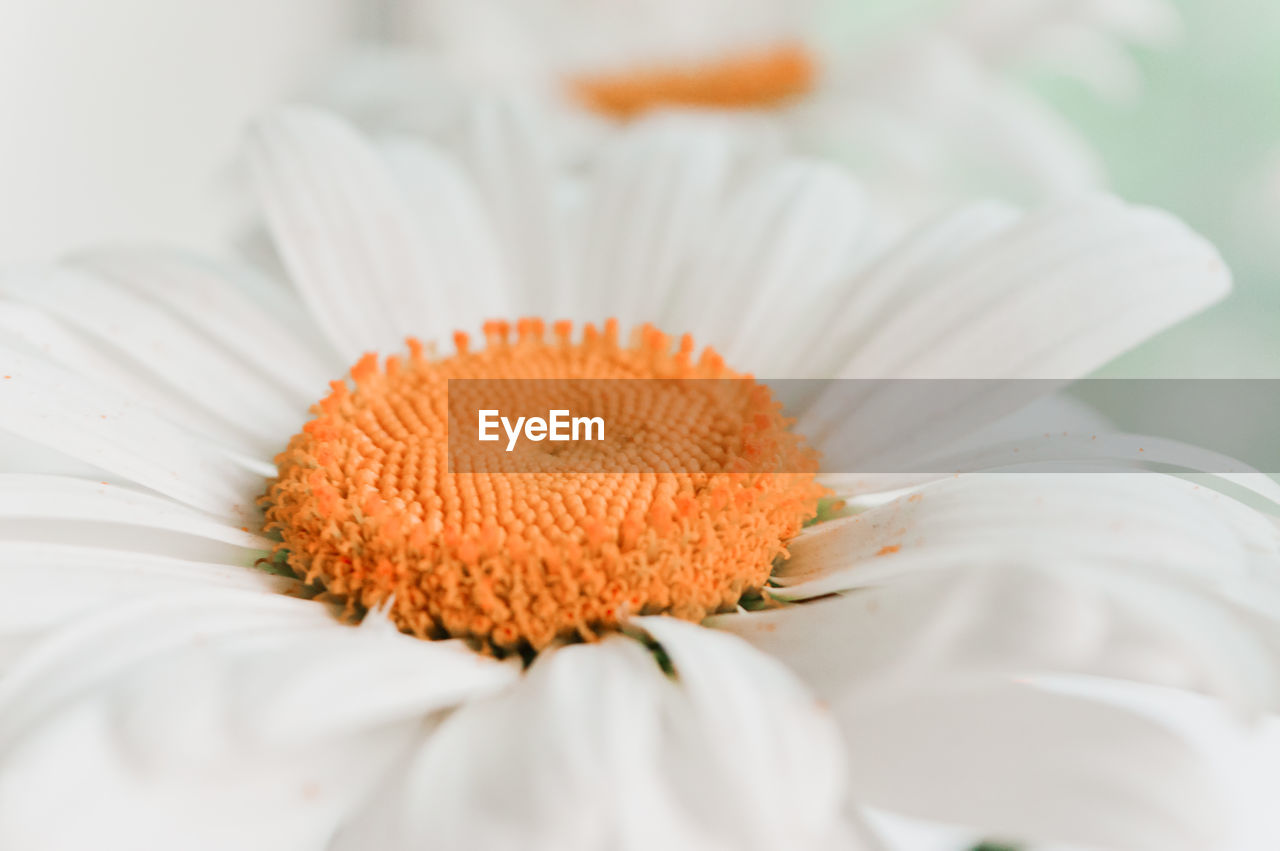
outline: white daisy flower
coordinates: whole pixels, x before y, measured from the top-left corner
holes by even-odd
[[[1259,804],[1276,738],[1257,723],[1280,702],[1275,671],[1278,543],[1275,521],[1215,491],[1159,474],[951,477],[801,531],[818,506],[813,474],[753,478],[756,496],[676,474],[672,492],[615,479],[484,474],[456,478],[438,465],[445,430],[434,409],[448,375],[568,375],[590,362],[646,374],[693,370],[841,376],[1075,377],[1224,295],[1229,279],[1214,249],[1169,216],[1100,198],[1023,214],[1004,207],[974,206],[924,228],[884,253],[858,247],[875,216],[844,172],[807,162],[739,163],[730,137],[665,124],[622,136],[579,196],[563,197],[538,163],[531,128],[501,110],[481,116],[468,165],[425,147],[376,148],[333,117],[294,110],[266,120],[252,139],[255,178],[293,290],[238,265],[199,263],[156,251],[104,252],[6,280],[0,305],[0,427],[7,436],[0,499],[0,843],[6,848],[360,849],[375,848],[886,848],[987,837],[1123,849],[1241,848],[1268,839]],[[588,328],[488,325],[484,344],[447,334],[493,316],[536,313],[696,332],[724,354],[694,355],[651,328],[626,344],[609,322]],[[775,417],[749,423],[801,456],[803,440]],[[434,345],[391,360],[407,333]],[[325,384],[356,360],[351,383]]]
[[[1015,68],[1048,68],[1083,77],[1103,91],[1133,93],[1137,74],[1125,46],[1166,42],[1175,34],[1178,18],[1165,0],[1098,2],[971,0],[940,4],[935,12],[859,28],[859,18],[884,19],[860,3],[817,0],[596,0],[589,2],[558,0],[412,0],[401,4],[393,24],[403,43],[398,50],[376,49],[347,64],[315,97],[372,128],[416,131],[439,139],[478,93],[533,98],[558,111],[559,144],[570,157],[585,156],[619,121],[665,109],[713,111],[721,118],[776,137],[781,144],[849,164],[881,201],[882,215],[892,210],[910,222],[957,199],[993,196],[1026,203],[1101,183],[1101,166],[1083,138],[1047,106],[1013,81]]]

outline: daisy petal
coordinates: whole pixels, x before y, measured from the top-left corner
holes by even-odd
[[[244,436],[233,432],[220,422],[206,417],[164,389],[147,380],[140,370],[109,356],[91,341],[40,309],[0,299],[0,331],[4,332],[6,344],[40,359],[49,359],[101,389],[108,389],[123,398],[130,398],[160,414],[177,425],[196,433],[205,434],[228,445],[236,445],[244,442]],[[3,469],[17,469],[13,464],[5,463]],[[13,453],[20,458],[28,453]]]
[[[1119,0],[1115,2],[1085,2],[1066,6],[1052,1],[1011,4],[1004,0],[969,0],[951,14],[949,30],[969,43],[989,64],[1029,66],[1078,79],[1100,94],[1114,98],[1131,97],[1142,87],[1139,68],[1125,41],[1165,46],[1176,38],[1182,26],[1175,8],[1165,0]]]
[[[1079,26],[1088,25],[1140,43],[1156,45],[1170,42],[1178,36],[1182,26],[1176,7],[1167,0],[1093,0],[1065,6],[1053,0],[964,0],[948,18],[949,30],[992,60],[1002,61],[1008,58],[1006,51],[1018,51],[1029,40],[1035,42],[1039,33],[1052,30],[1066,22]]]
[[[152,303],[163,307],[246,363],[250,368],[288,395],[290,403],[303,409],[326,391],[328,381],[348,365],[337,362],[332,352],[321,351],[295,333],[292,327],[266,307],[253,300],[271,287],[259,271],[169,251],[113,249],[96,251],[79,256],[75,263],[122,284]],[[301,311],[301,303],[274,306],[275,310]]]
[[[1035,64],[1046,70],[1077,81],[1105,97],[1117,101],[1129,101],[1137,97],[1142,88],[1142,69],[1123,42],[1087,26],[1066,24],[1042,34],[1035,44],[1028,45],[1028,52],[1035,53]]]
[[[531,111],[508,102],[483,99],[465,112],[464,142],[460,154],[470,166],[501,240],[508,263],[508,280],[519,281],[519,291],[510,293],[518,308],[517,315],[533,316],[540,315],[568,316],[575,305],[567,277],[566,246],[555,216],[553,159],[547,128],[539,123]]]
[[[801,600],[860,589],[842,599],[713,620],[782,658],[825,690],[890,678],[922,679],[948,671],[1025,674],[1041,671],[1072,671],[1122,677],[1198,690],[1249,709],[1280,706],[1280,681],[1274,673],[1280,649],[1280,536],[1273,522],[1229,497],[1178,479],[1149,474],[1095,476],[1072,474],[967,477],[947,480],[847,518],[813,526],[790,544],[791,559],[776,571],[773,597]]]
[[[820,478],[840,496],[851,497],[899,487],[904,488],[964,473],[1035,472],[1046,472],[1051,468],[1084,473],[1130,473],[1135,470],[1156,468],[1208,481],[1219,487],[1229,484],[1271,503],[1271,511],[1280,508],[1280,486],[1273,478],[1230,456],[1178,441],[1146,435],[1092,432],[1088,428],[981,445],[972,440],[972,447],[954,454],[942,453],[912,461],[898,453],[904,469],[919,472],[895,474],[873,474],[826,473]],[[848,460],[858,455],[841,457],[838,448],[823,458],[837,469],[849,469]],[[875,459],[877,468],[886,460],[882,457]],[[983,430],[994,438],[994,431]]]
[[[918,293],[909,305],[878,322],[841,371],[845,377],[1067,378],[1085,375],[1153,334],[1223,298],[1230,289],[1230,275],[1214,247],[1171,216],[1155,210],[1131,207],[1111,199],[1097,198],[1051,207],[1026,219],[999,235],[975,244]]]
[[[263,477],[271,475],[271,468],[240,458],[170,424],[134,402],[107,391],[50,364],[0,347],[0,363],[4,363],[5,376],[0,377],[0,429],[64,454],[222,518],[251,518],[254,514],[253,499],[263,488]]]
[[[128,836],[131,847],[217,849],[321,848],[417,736],[428,713],[505,685],[517,672],[450,643],[423,642],[392,632],[356,629],[333,622],[322,606],[286,598],[225,593],[151,599],[84,623],[33,651],[5,684],[0,697],[0,836],[6,847],[90,847],[103,836]],[[70,760],[78,767],[72,778],[65,772]],[[56,817],[70,808],[75,819]]]
[[[1243,810],[1233,798],[1231,775],[1249,767],[1250,730],[1223,713],[1202,713],[1196,727],[1213,726],[1215,746],[1207,749],[1177,726],[1122,704],[1137,688],[1090,680],[1088,697],[1007,681],[980,680],[962,683],[938,683],[907,693],[892,692],[834,704],[845,733],[851,765],[859,766],[852,781],[854,800],[914,817],[972,826],[984,834],[1032,844],[1053,843],[1131,851],[1199,851],[1206,848],[1237,847]],[[1158,697],[1168,710],[1180,709],[1189,696],[1148,687],[1138,694]]]
[[[1048,672],[1098,675],[1187,689],[1220,698],[1249,713],[1280,706],[1280,678],[1275,674],[1280,641],[1273,617],[1255,612],[1194,586],[1144,571],[1085,565],[986,565],[967,561],[960,569],[909,574],[851,594],[768,611],[717,616],[706,625],[733,632],[786,663],[824,697],[963,675],[999,675],[1018,677]]]
[[[222,543],[260,555],[271,550],[273,544],[270,540],[241,528],[231,526],[172,501],[135,490],[69,476],[9,474],[0,472],[0,522],[17,519],[29,521],[55,521],[60,524],[107,524],[132,527],[135,535],[139,529],[177,533]],[[65,543],[74,529],[63,525],[59,536]],[[20,539],[26,528],[6,538]]]
[[[1037,202],[1103,184],[1100,160],[1076,129],[1036,98],[998,78],[969,51],[952,40],[924,32],[878,49],[832,57],[830,83],[797,108],[799,133],[807,146],[846,162],[862,175],[883,208],[908,225],[953,203],[980,197],[999,197],[1021,202]]]
[[[820,376],[837,374],[859,344],[874,334],[881,323],[907,309],[920,292],[926,291],[977,245],[994,240],[1005,233],[1019,221],[1021,214],[1015,207],[1000,202],[982,202],[972,204],[922,225],[917,231],[886,251],[856,277],[830,308],[834,315],[818,322],[823,345],[813,347],[800,365],[801,375]]]
[[[789,338],[779,329],[803,327],[804,321],[838,294],[841,286],[870,251],[870,225],[865,194],[848,175],[835,167],[809,162],[792,162],[767,170],[743,187],[734,197],[688,275],[688,283],[679,290],[667,312],[669,328],[697,331],[698,337],[723,350],[726,357],[740,368],[769,375],[785,374],[813,339],[806,335]]]
[[[488,212],[470,178],[462,173],[457,164],[435,151],[407,140],[385,143],[381,148],[385,161],[394,174],[398,188],[419,220],[420,238],[434,262],[433,274],[434,290],[440,302],[434,311],[451,317],[454,329],[477,329],[486,320],[505,313],[509,305],[507,272]]]
[[[1095,199],[1052,207],[1012,224],[1002,215],[962,213],[957,223],[932,226],[904,243],[866,277],[872,293],[884,293],[886,277],[905,288],[894,309],[882,314],[864,309],[889,307],[889,297],[875,294],[868,304],[854,292],[849,308],[858,308],[859,317],[839,311],[822,336],[831,350],[852,347],[854,353],[838,368],[828,357],[810,358],[810,368],[832,369],[842,378],[903,379],[924,378],[987,379],[954,384],[928,398],[900,381],[833,382],[801,417],[799,428],[840,459],[839,470],[868,469],[865,456],[885,447],[841,446],[841,435],[893,434],[903,448],[915,445],[946,446],[965,436],[956,432],[958,422],[975,429],[1015,411],[1024,392],[1052,390],[1052,383],[1085,375],[1162,329],[1197,312],[1227,294],[1231,279],[1214,248],[1173,218],[1156,211],[1128,207],[1113,200]],[[997,379],[1051,379],[1029,387]],[[973,239],[964,249],[944,235],[951,233]],[[943,263],[932,260],[940,244],[947,246]],[[902,422],[898,430],[883,427],[895,418]]]
[[[473,703],[452,714],[413,754],[401,777],[390,778],[363,819],[351,824],[333,847],[337,851],[372,848],[409,849],[430,841],[442,846],[485,849],[505,847],[583,849],[605,845],[611,831],[660,830],[659,818],[667,828],[677,811],[660,785],[647,783],[660,739],[661,675],[645,648],[629,639],[616,638],[597,645],[567,647],[543,657],[513,691],[491,700]]]
[[[825,825],[839,806],[839,796],[845,781],[845,765],[830,756],[840,745],[826,712],[787,669],[760,658],[752,659],[750,677],[740,676],[745,656],[741,642],[720,633],[669,618],[641,617],[634,622],[658,642],[670,660],[692,715],[688,722],[690,741],[702,741],[708,753],[698,755],[698,761],[713,761],[732,787],[730,794],[740,806],[740,817],[753,834],[763,837],[777,830],[775,816],[778,811],[788,812],[788,831],[798,831],[797,825]],[[803,786],[779,786],[761,782],[761,778],[805,777]],[[741,745],[766,728],[771,735],[748,750]],[[700,791],[693,785],[682,793],[692,803]],[[778,848],[785,838],[779,833],[770,844]],[[678,758],[680,748],[670,758]],[[821,829],[813,837],[821,838]]]
[[[1148,568],[1208,582],[1223,592],[1236,592],[1243,601],[1253,586],[1275,582],[1280,549],[1275,523],[1232,498],[1183,480],[1154,473],[1122,474],[1028,474],[962,476],[941,481],[856,515],[809,528],[788,546],[792,557],[775,572],[775,580],[788,587],[778,593],[801,598],[871,584],[909,569],[933,569],[962,564],[1079,563],[1130,568]]]
[[[108,610],[147,595],[196,589],[251,589],[274,593],[297,593],[302,586],[298,581],[249,568],[257,554],[243,556],[240,564],[209,563],[108,548],[0,540],[0,574],[10,592],[0,598],[0,662],[6,661],[47,631],[96,612]]]
[[[38,277],[15,280],[6,289],[11,296],[46,311],[121,362],[126,364],[137,380],[151,385],[148,398],[167,397],[163,410],[179,409],[194,414],[215,439],[230,434],[238,436],[241,445],[271,446],[288,434],[306,408],[281,402],[279,389],[266,381],[221,342],[204,331],[202,321],[193,324],[170,313],[149,298],[86,271],[71,269],[52,269]],[[253,417],[243,416],[244,409],[253,409]]]
[[[645,629],[662,634],[677,670],[674,680],[664,675],[647,648],[630,638],[614,637],[593,645],[564,647],[540,657],[520,685],[499,698],[467,705],[448,718],[378,796],[377,805],[336,844],[334,849],[445,847],[559,849],[675,845],[708,849],[810,847],[839,842],[843,830],[834,805],[843,782],[829,723],[785,671],[753,653],[741,642],[688,626],[667,626],[647,619]],[[789,730],[793,737],[757,761],[730,752],[746,738],[756,741],[763,730]],[[773,809],[753,810],[746,801],[772,802],[774,808],[796,805],[807,817],[779,821]],[[679,671],[682,664],[690,672],[688,685]],[[710,678],[705,686],[694,685],[704,675]]]
[[[255,183],[279,251],[312,315],[344,359],[353,363],[364,351],[398,348],[407,335],[441,338],[453,327],[443,307],[443,293],[429,291],[436,279],[415,216],[378,153],[348,125],[322,112],[292,107],[276,113],[258,124],[248,147]]]
[[[624,323],[658,322],[668,301],[677,296],[691,257],[715,219],[728,189],[736,152],[730,134],[695,130],[683,122],[668,121],[648,124],[607,146],[588,203],[581,264],[578,320],[595,321],[616,314]]]

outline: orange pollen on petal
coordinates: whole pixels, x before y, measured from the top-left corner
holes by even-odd
[[[636,615],[662,613],[693,621],[734,608],[745,594],[758,592],[825,492],[816,481],[817,455],[794,433],[768,389],[731,370],[710,349],[691,359],[692,340],[677,342],[647,325],[620,343],[615,320],[574,340],[572,324],[526,320],[515,324],[489,323],[484,347],[470,346],[459,336],[456,355],[432,359],[412,340],[410,357],[380,365],[368,354],[351,371],[354,387],[337,381],[331,394],[312,408],[313,416],[276,459],[278,474],[265,495],[267,525],[291,569],[357,611],[390,603],[387,615],[403,630],[423,638],[457,637],[498,652],[543,648],[558,640],[593,639]],[[450,472],[448,448],[448,379],[741,379],[740,404],[728,413],[686,388],[724,384],[697,381],[674,390],[670,381],[588,382],[612,409],[628,412],[618,427],[657,436],[661,448],[691,472]],[[743,472],[705,459],[740,459],[747,448],[772,453],[768,472]]]
[[[803,45],[791,43],[728,56],[720,60],[684,67],[669,66],[575,77],[568,82],[572,93],[593,110],[618,118],[629,118],[658,106],[678,106],[735,109],[763,108],[773,106],[812,91],[818,71],[813,56]]]

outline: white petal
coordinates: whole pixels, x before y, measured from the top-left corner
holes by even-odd
[[[869,691],[904,682],[926,683],[963,674],[1017,676],[1053,672],[1090,674],[1182,688],[1216,696],[1249,713],[1280,705],[1280,678],[1275,673],[1280,654],[1280,632],[1273,617],[1251,612],[1200,588],[1142,571],[1090,565],[985,564],[964,558],[954,570],[910,574],[847,595],[769,611],[720,616],[707,624],[733,632],[785,662],[825,697],[852,690]]]
[[[1009,3],[1005,0],[968,0],[950,14],[948,29],[974,46],[985,61],[994,66],[1022,65],[1076,77],[1103,95],[1115,97],[1135,94],[1141,83],[1136,61],[1129,55],[1127,41],[1156,45],[1167,45],[1178,36],[1181,26],[1176,8],[1165,0],[1093,0],[1067,4],[1054,1]]]
[[[202,435],[229,447],[252,449],[252,439],[223,419],[214,417],[198,405],[186,400],[149,374],[146,368],[116,355],[95,340],[38,308],[7,300],[0,300],[0,331],[4,331],[6,344],[14,347],[20,352],[32,354],[40,360],[50,360],[106,392],[128,399],[192,433]]]
[[[738,152],[730,135],[701,128],[700,132],[682,121],[649,122],[619,137],[615,144],[607,146],[592,180],[586,213],[585,232],[581,237],[580,283],[573,318],[591,322],[615,315],[627,326],[645,322],[659,322],[667,303],[678,296],[690,263],[701,249],[725,199]],[[663,329],[676,334],[691,329],[680,328]]]
[[[1224,592],[1235,591],[1245,600],[1248,587],[1276,581],[1274,567],[1280,554],[1276,526],[1268,518],[1229,497],[1183,480],[1157,474],[1027,474],[965,476],[944,480],[854,516],[817,525],[805,531],[790,544],[791,557],[775,574],[775,580],[790,586],[785,593],[807,596],[867,584],[908,567],[924,569],[967,563],[1077,563],[1157,570],[1209,582]]]
[[[1087,23],[1099,29],[1142,43],[1156,44],[1176,38],[1181,25],[1176,6],[1167,0],[1090,0],[1067,4],[1052,0],[964,0],[948,19],[951,31],[997,58],[1044,30],[1051,29],[1066,22]]]
[[[1130,101],[1140,94],[1142,87],[1142,70],[1138,62],[1129,52],[1126,45],[1105,32],[1101,32],[1086,25],[1064,24],[1042,34],[1032,43],[1026,44],[1026,52],[1033,55],[1032,62],[1040,68],[1078,81],[1102,96],[1115,101]]]
[[[654,689],[653,661],[641,646],[623,638],[595,647],[570,647],[549,655],[509,694],[471,704],[454,713],[414,754],[404,777],[392,778],[363,821],[354,824],[335,846],[340,849],[421,847],[428,839],[445,847],[496,848],[585,848],[606,845],[612,831],[644,829],[631,807],[643,807],[663,820],[670,805],[661,800],[666,790],[646,782],[659,738],[660,695]]]
[[[795,363],[815,342],[805,331],[814,316],[836,299],[856,268],[865,263],[876,248],[872,216],[865,194],[854,183],[837,178],[835,173],[815,168],[808,178],[811,182],[790,200],[764,241],[770,246],[763,256],[755,257],[733,298],[717,306],[712,315],[737,319],[724,345],[726,360],[754,373],[765,375],[792,375]]]
[[[857,283],[850,290],[852,300],[818,335],[833,352],[852,345],[854,354],[840,367],[821,355],[810,359],[808,369],[828,369],[840,377],[872,379],[950,378],[969,379],[1035,378],[1062,380],[1083,376],[1170,324],[1190,316],[1223,296],[1229,288],[1229,275],[1213,248],[1174,219],[1154,211],[1127,207],[1111,200],[1097,199],[1056,206],[1011,225],[1002,215],[963,213],[958,223],[932,226],[904,243],[867,276],[871,305],[859,297]],[[867,381],[851,385],[834,381],[801,417],[798,428],[841,457],[837,471],[858,471],[862,448],[839,445],[840,434],[900,434],[901,449],[916,442],[937,445],[940,428],[947,444],[959,438],[956,422],[975,428],[1007,415],[1026,399],[1004,399],[1038,387],[1015,384],[956,383],[930,401],[898,381]],[[897,281],[904,289],[895,305],[885,294],[885,281]],[[885,430],[884,423],[910,415],[897,430]],[[974,240],[961,249],[950,233]],[[859,418],[872,422],[868,429],[858,428]],[[946,246],[941,263],[937,259],[939,244]],[[1004,395],[993,402],[993,389]]]
[[[335,352],[318,350],[309,339],[296,334],[288,320],[290,314],[302,313],[302,303],[294,301],[268,306],[253,301],[271,289],[271,283],[257,270],[150,247],[144,250],[104,250],[79,256],[77,263],[121,283],[152,302],[161,305],[222,346],[272,382],[294,405],[309,406],[327,392],[327,382],[342,373],[347,364],[336,361]]]
[[[541,656],[518,687],[498,698],[465,706],[450,717],[378,796],[379,804],[335,846],[339,849],[444,847],[562,849],[681,847],[734,848],[821,847],[842,837],[836,808],[843,777],[830,723],[785,671],[726,636],[645,619],[644,626],[668,647],[677,675],[668,680],[644,646],[629,638],[615,637],[594,645],[565,647]],[[768,741],[777,731],[785,731],[785,740]]]
[[[413,211],[396,188],[387,167],[376,151],[349,126],[324,113],[293,107],[276,113],[258,124],[250,144],[250,160],[257,189],[278,249],[314,318],[336,348],[351,363],[366,351],[399,350],[406,336],[417,335],[439,340],[454,325],[447,313],[447,296],[440,290]]]
[[[174,502],[144,492],[85,479],[63,476],[0,473],[0,520],[55,521],[61,525],[62,540],[66,543],[75,524],[119,525],[132,528],[135,535],[141,530],[172,532],[218,542],[259,554],[272,548],[272,542],[262,536],[217,520]],[[6,535],[10,539],[25,539],[18,535]]]
[[[398,188],[419,220],[420,238],[433,260],[433,288],[440,303],[435,309],[451,318],[454,330],[477,330],[485,320],[512,315],[511,280],[491,222],[476,188],[457,164],[438,152],[408,139],[383,144],[381,150],[396,179]]]
[[[10,432],[0,432],[4,436],[0,443],[0,469],[7,473],[67,476],[102,482],[119,483],[119,479],[112,474],[45,446],[28,440]]]
[[[43,360],[48,359],[96,385],[135,400],[175,423],[193,432],[208,434],[233,446],[245,439],[217,421],[212,421],[193,405],[186,404],[167,391],[146,380],[139,369],[110,356],[85,336],[42,310],[6,299],[0,299],[0,331],[4,332],[5,344],[22,353],[32,354]]]
[[[1183,22],[1176,4],[1166,0],[1091,0],[1082,5],[1084,15],[1091,19],[1095,19],[1103,26],[1124,37],[1140,43],[1156,45],[1171,43],[1182,35]]]
[[[1280,508],[1280,484],[1266,474],[1230,456],[1178,441],[1146,435],[1081,431],[1053,432],[982,446],[974,439],[970,449],[915,456],[891,446],[889,452],[864,461],[871,470],[903,470],[899,473],[843,473],[838,471],[858,468],[862,448],[855,442],[850,453],[845,456],[842,435],[857,433],[842,428],[840,436],[825,436],[823,461],[832,468],[820,478],[840,496],[853,496],[912,486],[965,473],[1041,472],[1064,471],[1098,475],[1148,469],[1173,471],[1219,490],[1231,485],[1254,501],[1272,512]],[[950,434],[948,427],[924,428],[922,442],[928,449],[932,437]],[[919,393],[908,390],[906,397],[920,399]],[[919,432],[903,429],[914,438]]]
[[[1019,674],[1049,669],[1103,674],[1200,690],[1248,709],[1280,706],[1280,679],[1276,675],[1280,635],[1280,533],[1269,518],[1228,497],[1192,483],[1157,475],[1029,475],[965,477],[944,481],[850,517],[817,525],[790,543],[791,558],[775,571],[773,595],[783,599],[807,599],[862,588],[848,599],[714,620],[779,656],[823,688],[886,677],[928,680],[935,672],[975,670]]]
[[[128,839],[129,848],[321,849],[416,737],[429,713],[507,684],[517,672],[450,643],[422,642],[397,634],[336,625],[320,606],[280,597],[209,594],[148,601],[87,623],[37,650],[0,687],[0,839],[6,847],[92,847],[104,836]]]
[[[1058,842],[1131,851],[1166,851],[1238,846],[1230,838],[1239,834],[1237,805],[1221,781],[1240,766],[1251,732],[1231,718],[1219,715],[1211,719],[1234,746],[1224,752],[1205,752],[1184,733],[1143,713],[1099,700],[1046,691],[1027,684],[1004,681],[977,681],[922,687],[908,694],[890,692],[835,704],[848,744],[855,800],[917,817],[974,826],[984,835],[1034,843]],[[1185,697],[1172,691],[1166,701],[1174,704]],[[1108,684],[1097,682],[1094,690],[1105,693]]]
[[[185,432],[133,401],[107,391],[50,364],[0,347],[0,428],[222,518],[253,522],[256,511],[252,502],[263,489],[265,476],[271,475],[271,467],[214,446],[196,434]]]
[[[0,598],[0,662],[6,665],[17,653],[54,628],[153,594],[225,588],[246,589],[275,593],[299,593],[302,584],[295,580],[267,573],[252,566],[257,553],[245,553],[236,564],[214,563],[192,561],[164,555],[101,547],[0,540],[0,574],[10,592]]]
[[[948,477],[956,472],[989,471],[996,466],[990,456],[994,447],[1025,450],[1026,446],[1050,442],[1052,437],[1082,436],[1090,440],[1090,450],[1096,450],[1097,436],[1115,433],[1116,426],[1087,404],[1066,393],[1046,394],[1057,382],[1016,381],[987,383],[992,393],[983,393],[965,382],[899,382],[902,402],[896,411],[883,404],[859,407],[858,414],[870,407],[871,417],[858,416],[854,422],[839,424],[836,431],[815,442],[823,453],[823,480],[841,496],[867,491],[869,483],[860,480],[886,474],[910,479],[913,474],[936,474],[934,478]],[[956,398],[958,408],[931,420],[924,414],[939,409],[941,398]],[[1003,408],[1016,408],[1008,416],[992,421],[992,414]],[[850,392],[858,392],[860,382],[854,381],[845,385]],[[925,475],[902,486],[933,480]],[[1010,451],[1012,464],[1022,460],[1018,452]],[[1090,461],[1110,456],[1089,454]],[[881,403],[890,395],[874,394]],[[975,397],[981,397],[983,405],[971,404]]]
[[[171,415],[175,409],[196,419],[206,432],[216,439],[238,439],[238,446],[267,447],[266,452],[285,440],[305,414],[306,406],[282,402],[279,389],[268,382],[222,342],[204,332],[200,323],[194,324],[166,311],[152,300],[101,277],[83,271],[56,268],[39,275],[8,280],[5,290],[11,297],[44,310],[70,326],[82,339],[101,348],[97,358],[124,364],[134,381],[148,384],[146,399],[160,403],[156,409]]]
[[[813,346],[809,325],[841,291],[859,264],[872,255],[872,222],[864,192],[843,170],[813,162],[794,161],[764,170],[734,195],[710,234],[667,312],[667,327],[694,333],[697,341],[717,347],[736,368],[772,376],[789,374],[799,355]]]
[[[827,74],[822,85],[792,111],[802,146],[847,164],[861,175],[880,204],[908,225],[958,202],[980,197],[1000,197],[1021,203],[1038,202],[1102,185],[1101,163],[1086,141],[1070,124],[1033,97],[992,73],[965,46],[927,32],[852,54],[836,51],[827,57]]]
[[[846,767],[830,753],[839,745],[826,713],[788,669],[745,653],[742,643],[692,624],[667,618],[646,617],[635,620],[668,654],[692,716],[687,720],[689,742],[702,742],[707,752],[696,756],[697,763],[716,763],[740,812],[739,817],[756,836],[774,836],[766,845],[778,847],[787,835],[794,838],[808,826],[814,839],[822,839],[829,829],[845,781]],[[785,811],[791,824],[780,831],[775,816]],[[771,730],[767,739],[758,739],[750,749],[741,744],[756,738],[761,730]],[[691,782],[683,795],[689,800],[702,793]],[[781,778],[792,778],[798,785],[778,784]],[[683,748],[672,748],[671,758],[683,753]]]
[[[507,102],[481,99],[465,112],[466,124],[459,154],[470,166],[481,191],[503,247],[503,259],[508,264],[507,279],[517,284],[508,296],[518,316],[568,317],[575,301],[569,287],[564,229],[558,221],[554,198],[556,173],[549,131],[531,110]]]
[[[1171,324],[1194,314],[1228,294],[1231,279],[1224,263],[1212,246],[1168,214],[1099,198],[1054,207],[1028,217],[1003,234],[975,245],[928,284],[906,308],[884,318],[841,370],[846,377],[1020,377],[1065,378],[1086,374]]]
[[[915,232],[887,250],[847,286],[836,303],[830,305],[831,315],[817,324],[819,329],[825,325],[834,332],[822,335],[823,346],[814,346],[800,366],[801,373],[814,377],[835,375],[841,370],[850,352],[861,342],[874,334],[879,324],[909,308],[912,302],[942,278],[976,246],[992,241],[1005,233],[1020,220],[1021,212],[1004,203],[984,202],[969,205],[923,225]]]

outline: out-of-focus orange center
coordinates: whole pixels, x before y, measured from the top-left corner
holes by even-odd
[[[570,87],[578,98],[596,111],[620,118],[628,118],[657,106],[679,106],[736,109],[763,108],[773,106],[811,91],[816,75],[816,65],[809,51],[799,44],[788,44],[731,56],[717,61],[684,67],[659,67],[623,72],[580,76],[571,80]]]
[[[350,371],[354,386],[334,381],[331,394],[313,407],[314,417],[277,458],[278,474],[264,498],[268,529],[278,529],[289,566],[353,608],[389,605],[389,616],[402,629],[424,638],[459,637],[499,651],[542,648],[559,639],[589,638],[622,625],[630,615],[665,613],[692,621],[734,607],[745,594],[763,586],[786,543],[815,512],[823,489],[815,482],[816,458],[784,418],[767,388],[728,369],[709,348],[696,357],[688,336],[673,349],[670,338],[646,326],[621,343],[613,320],[601,332],[588,324],[576,341],[569,323],[557,323],[549,340],[540,320],[521,320],[513,336],[507,323],[489,323],[485,348],[473,351],[465,335],[456,335],[457,354],[433,359],[412,339],[409,358],[366,356]],[[604,400],[621,413],[606,427],[649,442],[650,448],[676,454],[678,472],[450,472],[448,440],[449,378],[735,379],[750,390],[729,418],[697,389],[717,382],[624,381],[587,383],[627,398]],[[768,462],[743,473],[740,459],[764,452]]]

